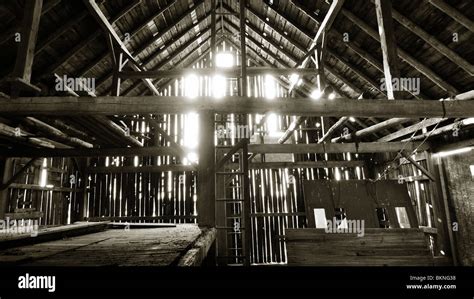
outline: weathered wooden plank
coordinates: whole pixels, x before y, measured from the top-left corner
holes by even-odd
[[[398,60],[397,47],[392,19],[392,9],[391,0],[375,0],[375,7],[382,51],[385,80],[385,84],[387,91],[387,97],[391,100],[400,97],[401,93],[393,88],[393,81],[392,79],[400,77],[399,62]]]
[[[324,229],[286,229],[286,238],[288,253],[288,265],[320,266],[397,266],[434,265],[434,260],[429,249],[425,234],[422,229],[386,229],[366,228],[363,237],[359,237],[355,234],[338,233],[326,233]]]
[[[43,0],[25,0],[24,14],[22,22],[21,35],[21,39],[12,76],[23,80],[28,83],[29,83],[31,79],[33,60],[35,55],[35,49],[41,14],[43,4]]]
[[[449,118],[474,116],[474,101],[415,101],[399,99],[392,101],[386,101],[378,99],[365,99],[356,101],[346,98],[338,98],[333,100],[321,99],[315,102],[304,98],[279,98],[269,101],[259,98],[226,97],[223,101],[217,101],[213,98],[207,97],[196,98],[192,101],[184,97],[148,96],[144,97],[98,97],[94,98],[84,97],[24,97],[11,101],[7,99],[0,99],[0,114],[19,115],[114,115],[161,113],[184,113],[194,111],[210,110],[216,113],[236,113],[240,114],[273,112],[288,115],[313,116],[343,116],[388,118],[395,117],[417,118],[426,117],[445,117]]]
[[[122,71],[119,77],[128,79],[133,78],[137,79],[138,78],[179,78],[192,73],[197,73],[200,75],[212,75],[216,73],[228,77],[239,77],[241,74],[240,68],[233,68],[229,68],[216,70],[212,68],[201,68],[197,69],[189,68],[162,70],[137,72],[127,71]],[[247,67],[247,75],[263,75],[267,74],[276,75],[290,75],[294,74],[307,75],[315,75],[317,70],[309,68],[286,68],[264,67]]]
[[[204,229],[199,237],[193,245],[192,248],[187,251],[185,255],[180,258],[177,263],[178,266],[200,266],[207,256],[210,249],[214,242],[216,238],[217,233],[215,227],[210,229]]]
[[[43,242],[61,239],[68,237],[77,236],[90,233],[97,232],[105,230],[107,226],[106,222],[97,223],[87,222],[78,222],[73,224],[64,226],[54,227],[42,229],[39,229],[36,237],[31,237],[30,233],[19,235],[0,235],[0,249],[10,248],[12,247],[21,246]]]
[[[207,226],[211,227],[215,227],[215,148],[214,146],[215,114],[208,111],[199,115],[200,140],[199,145],[199,158],[198,181],[198,198],[197,202],[198,216],[198,224],[203,227]]]

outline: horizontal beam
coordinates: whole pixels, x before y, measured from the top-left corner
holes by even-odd
[[[292,153],[296,154],[313,153],[374,153],[397,152],[401,150],[412,151],[418,148],[418,150],[422,151],[427,149],[429,145],[418,142],[367,142],[365,143],[352,143],[306,144],[253,144],[249,145],[249,152],[256,154],[283,153]]]
[[[13,101],[6,99],[0,99],[0,114],[9,116],[16,115],[30,116],[35,115],[75,115],[121,115],[157,113],[161,114],[172,113],[185,113],[198,110],[210,110],[216,113],[262,113],[272,112],[287,115],[312,116],[336,116],[371,117],[387,118],[398,117],[414,118],[435,117],[457,118],[474,117],[474,101],[427,101],[397,100],[389,101],[378,99],[365,99],[356,101],[348,98],[341,98],[330,100],[325,98],[317,101],[312,101],[306,98],[279,98],[272,100],[260,98],[227,97],[219,100],[211,97],[202,97],[198,98],[151,96],[141,97],[136,97],[28,97],[18,98]]]
[[[291,162],[278,162],[250,163],[249,169],[277,169],[286,168],[290,169],[307,168],[327,168],[346,167],[350,168],[359,167],[364,167],[364,161],[358,161],[354,160],[352,161],[313,161]]]
[[[96,157],[119,156],[174,156],[176,153],[176,149],[169,147],[142,147],[138,148],[92,148],[70,149],[36,149],[34,150],[21,148],[9,149],[0,149],[0,157],[77,157]]]
[[[429,145],[419,142],[369,142],[365,143],[347,143],[315,144],[249,144],[249,152],[257,154],[278,153],[293,153],[297,154],[306,153],[367,153],[390,152],[396,152],[402,150],[411,151],[419,148],[420,151],[427,149]],[[176,149],[169,147],[158,147],[126,148],[91,148],[69,149],[50,149],[46,148],[33,150],[20,148],[8,149],[0,149],[0,157],[96,157],[119,156],[172,156],[176,155]]]
[[[292,162],[279,162],[249,163],[249,169],[279,169],[286,168],[290,169],[305,168],[326,168],[345,167],[352,168],[365,166],[363,161],[352,160],[354,161],[314,161]],[[103,167],[89,167],[86,172],[92,174],[97,173],[107,173],[111,174],[118,173],[157,173],[169,171],[181,172],[188,171],[195,171],[194,166],[190,165],[173,164],[171,165],[161,165],[131,166],[113,167],[115,166]],[[238,168],[238,165],[229,164],[230,168]]]
[[[124,71],[118,74],[121,78],[128,79],[132,78],[136,79],[143,78],[173,78],[185,76],[189,74],[206,75],[212,75],[217,74],[232,77],[240,77],[240,68],[234,68],[222,68],[218,69],[208,68],[202,68],[198,69],[188,68],[163,70],[135,72],[129,71]],[[265,75],[269,74],[274,75],[290,75],[294,74],[307,75],[315,75],[318,73],[317,69],[311,68],[298,69],[296,68],[283,68],[261,67],[247,67],[247,75]]]
[[[91,167],[87,168],[87,173],[145,173],[157,173],[169,171],[183,172],[186,171],[196,171],[195,166],[191,165],[172,164],[170,165],[156,165],[136,166],[138,167],[132,166],[113,167],[115,166],[108,167]]]

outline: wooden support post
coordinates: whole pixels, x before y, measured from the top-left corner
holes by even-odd
[[[4,219],[7,212],[9,201],[9,192],[8,188],[6,188],[0,191],[0,219]],[[3,172],[2,184],[5,185],[10,179],[12,174],[12,170],[13,164],[12,158],[6,158],[5,160]]]
[[[247,62],[246,47],[245,22],[246,4],[246,0],[240,0],[240,37],[241,65],[241,90],[240,94],[243,98],[247,96]]]
[[[216,15],[217,5],[216,0],[211,0],[211,47],[210,45],[211,51],[211,59],[212,63],[211,66],[214,70],[216,66],[216,64],[215,66],[216,60],[216,30],[217,32],[216,25]]]
[[[452,223],[449,205],[448,200],[448,190],[446,184],[446,179],[442,163],[442,159],[438,157],[437,160],[438,168],[440,177],[440,181],[439,179],[443,200],[443,206],[445,214],[446,222],[446,227],[448,234],[450,244],[451,254],[454,266],[458,266],[457,250],[452,228]]]
[[[113,96],[120,96],[121,79],[120,74],[124,65],[123,60],[123,54],[120,48],[114,48],[114,43],[113,45],[112,39],[109,34],[110,39],[111,53],[114,63],[113,77],[112,81],[111,94]]]
[[[88,167],[90,163],[90,158],[84,158],[86,159],[81,159],[80,167],[80,171],[82,175],[82,184],[81,193],[78,194],[79,200],[79,213],[78,217],[80,221],[84,221],[86,217],[88,217],[87,213],[88,209],[88,204],[87,206],[88,200],[88,184],[89,180],[88,179],[89,175],[88,171]]]
[[[393,89],[392,78],[400,78],[397,49],[392,20],[392,9],[391,0],[375,0],[376,12],[383,58],[384,73],[388,99],[392,100],[398,97],[401,94]]]
[[[243,144],[242,153],[242,159],[241,159],[243,175],[243,212],[242,225],[244,229],[243,249],[245,258],[244,263],[245,266],[250,266],[251,260],[252,236],[252,226],[250,214],[251,213],[250,192],[249,172],[248,147],[248,141],[249,140],[245,139],[246,142]]]
[[[198,218],[198,225],[204,227],[215,227],[215,177],[214,173],[215,169],[215,156],[214,133],[214,113],[210,111],[202,111],[199,116],[199,128],[200,132],[199,155],[198,180],[198,198],[197,202]]]

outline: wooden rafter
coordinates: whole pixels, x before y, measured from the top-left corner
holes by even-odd
[[[43,0],[29,0],[25,2],[24,14],[22,22],[21,33],[21,41],[17,51],[15,66],[11,76],[14,78],[18,78],[26,83],[30,83],[34,56],[38,31],[43,3]]]
[[[102,35],[103,35],[103,31],[99,29],[90,34],[84,38],[72,48],[63,55],[57,58],[55,63],[51,65],[46,69],[41,72],[41,77],[52,76],[50,75],[54,73],[64,64],[71,58],[75,56],[79,52],[85,48],[88,44],[96,39]],[[112,17],[109,21],[112,24],[116,23],[119,20],[138,5],[141,1],[135,1],[130,4],[123,9],[118,13]],[[76,76],[81,78],[81,75]],[[105,53],[106,56],[109,53]],[[81,72],[78,73],[81,74]]]
[[[114,42],[126,56],[130,60],[132,68],[137,71],[141,71],[144,69],[139,66],[139,62],[133,57],[123,42],[117,34],[99,7],[94,0],[83,0],[91,13],[105,32],[109,33],[112,37]],[[144,79],[145,83],[156,96],[160,93],[149,79]]]
[[[168,51],[176,43],[182,38],[187,35],[198,26],[202,25],[208,18],[208,16],[206,16],[197,20],[199,21],[195,24],[176,35],[173,39],[166,42],[160,48],[156,50],[143,61],[142,66],[146,67],[153,61],[162,53]],[[160,31],[160,33],[153,37],[154,41],[160,40],[164,36],[170,33],[174,27],[186,17],[184,15],[182,18],[177,20],[172,26],[168,26],[164,31]],[[111,78],[113,74],[112,72],[109,72],[98,81],[97,87],[99,88],[107,82]],[[136,56],[140,55],[150,46],[145,47],[141,46],[139,49],[132,51],[132,54]],[[97,60],[90,64],[85,70],[89,70],[105,58],[106,54],[105,54]],[[131,38],[135,35],[130,35]],[[145,43],[149,45],[149,42]]]
[[[472,32],[474,32],[474,21],[473,21],[454,8],[448,4],[443,0],[428,0],[431,4],[461,24]]]
[[[428,67],[416,59],[401,48],[397,48],[398,56],[424,75],[430,80],[437,85],[443,90],[447,92],[449,95],[453,95],[459,93],[457,89],[443,79]],[[341,9],[342,13],[345,16],[366,33],[374,39],[380,43],[380,37],[376,30],[362,20],[351,12],[345,9]]]
[[[393,79],[400,78],[400,69],[397,50],[397,46],[394,29],[392,18],[392,9],[391,0],[375,0],[375,7],[379,32],[383,61],[385,84],[387,91],[387,96],[389,100],[401,97],[402,93],[398,90],[395,90],[393,84]]]
[[[406,18],[403,14],[392,8],[392,14],[393,18],[399,22],[403,26],[422,39],[440,53],[453,62],[472,76],[474,75],[474,66],[448,47],[442,42],[433,36],[428,33],[414,22],[407,17]]]

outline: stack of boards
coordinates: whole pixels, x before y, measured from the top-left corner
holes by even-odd
[[[431,253],[424,231],[418,228],[406,229],[390,229],[366,228],[364,235],[359,237],[354,233],[326,233],[324,229],[309,229],[287,229],[285,237],[287,244],[288,265],[293,266],[433,266],[437,264]]]

